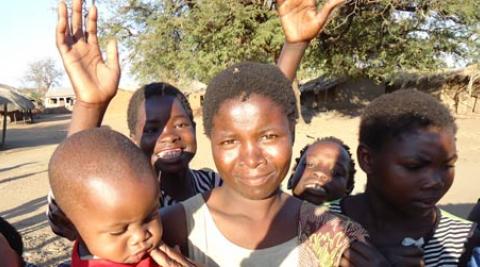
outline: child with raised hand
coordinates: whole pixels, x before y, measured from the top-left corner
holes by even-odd
[[[317,205],[339,199],[348,195],[352,192],[354,185],[355,166],[350,152],[350,148],[339,139],[334,137],[325,137],[305,146],[300,152],[300,156],[296,159],[296,163],[293,169],[293,172],[288,181],[288,189],[292,190],[292,194],[297,197]]]
[[[276,66],[257,63],[245,63],[235,65],[219,73],[208,86],[204,100],[203,117],[206,133],[211,142],[212,152],[217,169],[224,180],[224,185],[174,206],[168,207],[161,212],[165,232],[164,239],[167,244],[180,246],[185,255],[206,266],[339,266],[354,245],[359,243],[363,252],[367,246],[365,232],[359,225],[345,217],[337,217],[323,208],[298,199],[281,191],[280,185],[289,169],[298,111],[291,83]],[[383,266],[383,262],[372,256],[372,261],[363,261],[364,266]]]
[[[112,266],[170,266],[173,262],[179,266],[195,266],[191,262],[172,249],[166,247],[161,240],[163,231],[159,215],[159,193],[156,177],[147,158],[142,151],[131,142],[127,137],[108,129],[97,128],[79,132],[69,137],[57,147],[49,162],[49,182],[57,202],[78,233],[72,254],[71,267],[94,266],[103,267]]]
[[[371,102],[364,111],[361,118],[357,156],[361,168],[368,175],[365,193],[347,197],[331,204],[331,210],[345,215],[360,223],[368,231],[371,241],[390,261],[393,266],[465,266],[465,262],[474,247],[479,245],[471,235],[476,227],[474,223],[455,217],[440,209],[436,205],[449,189],[453,182],[455,162],[458,158],[455,143],[456,124],[454,118],[448,109],[430,95],[414,90],[402,90],[380,97]]]
[[[130,133],[130,137],[151,159],[151,163],[157,170],[163,200],[161,206],[167,206],[189,198],[199,193],[207,191],[222,184],[220,177],[213,171],[209,169],[194,170],[189,168],[189,164],[196,152],[197,148],[193,115],[190,105],[184,94],[176,88],[166,83],[152,83],[142,87],[133,94],[128,107],[128,126]],[[74,0],[72,4],[72,18],[69,24],[66,4],[61,1],[58,11],[59,16],[57,30],[57,46],[76,95],[76,99],[69,131],[69,135],[82,130],[100,126],[103,115],[110,101],[117,92],[120,75],[120,68],[115,40],[111,41],[107,49],[108,63],[103,60],[97,38],[97,10],[95,6],[91,7],[87,17],[87,25],[84,33],[82,17],[82,0]],[[57,207],[53,196],[49,194],[49,221],[54,232],[70,239],[75,239],[75,232],[70,229],[61,212]],[[71,23],[72,32],[68,31]]]

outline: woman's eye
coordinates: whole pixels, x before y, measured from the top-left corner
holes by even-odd
[[[263,136],[262,135],[262,139],[267,140],[272,140],[278,137],[278,135],[274,134],[267,134]]]
[[[224,145],[232,145],[236,142],[235,141],[234,139],[228,139],[223,141],[219,144]]]

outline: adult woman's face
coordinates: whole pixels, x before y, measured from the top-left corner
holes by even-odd
[[[291,158],[293,141],[292,128],[283,108],[268,98],[257,94],[252,94],[246,99],[237,98],[228,100],[221,104],[219,109],[213,118],[213,125],[210,137],[213,156],[217,169],[224,181],[224,185],[246,198],[254,200],[265,199],[273,195],[277,191],[289,168]]]

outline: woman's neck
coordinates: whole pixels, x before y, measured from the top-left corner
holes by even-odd
[[[256,200],[249,199],[224,184],[224,185],[217,190],[217,199],[216,203],[223,203],[222,210],[227,213],[231,212],[254,220],[261,220],[266,219],[276,214],[280,210],[284,203],[286,198],[280,189],[278,189],[269,197],[264,199]]]

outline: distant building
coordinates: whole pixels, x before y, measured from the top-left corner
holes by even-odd
[[[45,97],[44,104],[45,108],[53,108],[64,107],[70,110],[73,106],[76,98],[74,92],[71,88],[56,88],[54,89],[49,89],[46,94]]]

